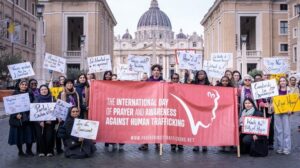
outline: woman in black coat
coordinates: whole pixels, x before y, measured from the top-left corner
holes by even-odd
[[[267,137],[265,136],[249,134],[240,133],[240,139],[241,153],[250,153],[250,155],[255,155],[253,151],[255,151],[255,153],[260,153],[256,155],[258,156],[261,155],[267,155],[268,151]],[[244,102],[243,103],[243,109],[240,114],[239,123],[241,129],[243,125],[243,121],[245,117],[249,117],[253,116],[258,117],[263,117],[263,113],[258,110],[257,109],[254,102],[251,98],[245,98]],[[259,142],[257,141],[262,142],[260,145],[260,146],[255,147],[256,142]]]
[[[20,156],[34,156],[34,155],[32,151],[32,145],[35,141],[34,127],[32,122],[29,121],[29,111],[25,111],[19,113],[10,115],[9,122],[10,127],[8,143],[11,145],[17,145],[19,153],[17,154]],[[30,102],[33,102],[34,98],[33,94],[28,92],[28,84],[25,80],[21,80],[19,83],[17,88],[13,94],[14,95],[29,93]],[[25,142],[26,146],[26,155],[23,151],[22,147]]]
[[[64,138],[65,152],[65,157],[70,158],[78,159],[90,157],[96,150],[96,148],[92,140],[85,139],[72,136],[71,134],[75,118],[79,118],[80,114],[80,110],[75,106],[74,106],[70,108],[65,124],[64,123],[65,133],[66,133]]]
[[[35,122],[35,127],[37,138],[37,152],[39,157],[43,157],[46,156],[50,157],[54,155],[54,147],[55,127],[55,121],[38,121],[40,122]],[[49,103],[53,102],[53,98],[47,85],[41,85],[39,89],[39,93],[38,96],[35,97],[35,103]]]

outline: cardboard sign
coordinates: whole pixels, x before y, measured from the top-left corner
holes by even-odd
[[[137,72],[149,72],[150,68],[150,61],[151,61],[150,57],[144,56],[138,56],[128,55],[128,64],[129,70]]]
[[[111,71],[112,69],[111,60],[111,56],[109,55],[102,55],[104,56],[88,57],[87,60],[89,69],[89,73],[94,73],[107,71]]]
[[[211,61],[214,62],[221,63],[225,63],[228,69],[229,68],[233,68],[233,54],[231,53],[212,53],[211,56]]]
[[[30,101],[29,94],[27,93],[23,93],[25,94],[20,94],[11,96],[3,97],[3,99],[5,111],[6,114],[14,114],[22,112],[25,112],[30,110]]]
[[[72,107],[72,105],[66,102],[59,99],[58,99],[54,108],[54,114],[56,118],[59,118],[63,120],[64,121],[66,120],[69,110],[70,107]]]
[[[270,79],[275,79],[276,81],[277,83],[281,77],[286,77],[286,74],[271,74]]]
[[[43,68],[51,70],[62,73],[64,74],[66,71],[66,59],[47,53],[46,53],[44,62],[43,67]]]
[[[56,117],[54,115],[54,108],[56,103],[33,103],[31,104],[30,105],[30,121],[52,121],[56,120]]]
[[[196,70],[201,70],[202,68],[202,59],[203,59],[202,55],[198,54],[194,54],[185,52],[180,52],[179,55],[178,60],[179,58],[179,69]]]
[[[78,119],[76,118],[74,122],[74,123],[71,134],[73,136],[86,139],[96,140],[99,126],[99,122],[97,121],[86,120]]]
[[[208,77],[217,78],[219,79],[223,77],[225,72],[227,68],[227,67],[226,63],[222,62],[218,62],[206,61],[205,59],[203,66],[203,70],[205,70],[207,74]]]
[[[270,118],[257,117],[253,117],[254,116],[250,117],[245,117],[243,121],[243,122],[242,132],[245,134],[249,134],[260,135],[269,136]]]
[[[287,94],[289,95],[275,96],[273,99],[273,105],[275,113],[276,114],[282,114],[290,112],[300,112],[300,104],[299,95],[297,94]]]
[[[117,72],[119,73],[117,73],[119,81],[120,80],[124,80],[135,81],[139,80],[139,73],[134,71],[129,70],[128,65],[126,64],[119,64],[118,69],[117,67]]]
[[[271,79],[273,80],[269,80],[258,82],[252,83],[251,86],[253,97],[255,100],[260,99],[271,97],[279,95],[278,91],[278,87],[277,83],[275,79]]]
[[[23,63],[8,65],[8,68],[13,80],[24,78],[32,76],[36,75],[35,74],[33,70],[30,62],[25,62]]]
[[[289,72],[289,66],[290,68],[289,61],[287,58],[274,57],[276,58],[263,58],[264,72],[265,70],[266,74],[284,74]]]

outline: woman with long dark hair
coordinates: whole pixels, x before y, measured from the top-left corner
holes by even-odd
[[[88,107],[89,99],[89,84],[87,78],[88,77],[84,74],[80,74],[77,79],[77,84],[75,86],[77,94],[78,92],[79,98],[80,107],[81,111],[80,114],[80,118],[82,118],[87,119],[88,117],[87,111]]]
[[[33,152],[32,151],[32,145],[35,141],[34,127],[32,122],[29,121],[29,111],[24,111],[19,113],[10,115],[9,122],[10,127],[8,143],[11,145],[16,145],[18,148],[19,153],[17,154],[20,156],[34,156]],[[29,93],[30,102],[34,102],[34,97],[32,93],[28,91],[28,84],[25,80],[21,80],[20,81],[17,88],[14,92],[13,95],[15,95]],[[26,155],[23,151],[22,147],[25,142],[26,146]]]

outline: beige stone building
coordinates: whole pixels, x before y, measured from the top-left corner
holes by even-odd
[[[298,31],[300,24],[298,23],[300,23],[298,11],[296,5],[299,4],[300,4],[300,0],[288,0],[288,7],[289,13],[288,11],[289,23],[289,38],[288,36],[289,42],[289,56],[291,64],[291,69],[296,70],[297,70],[299,74],[300,70],[299,64],[297,68],[297,61],[299,61],[299,56],[300,54],[297,53],[299,53],[297,45],[298,45],[299,36]]]
[[[85,61],[87,57],[96,56],[108,54],[113,56],[114,27],[117,23],[106,1],[107,0],[42,0],[41,2],[45,5],[44,20],[45,30],[46,52],[59,56],[65,57],[67,60],[67,68],[87,69],[87,65],[83,63],[83,56]],[[85,35],[85,41],[83,46],[81,42],[81,35]]]
[[[176,64],[176,51],[181,50],[187,50],[196,53],[203,54],[203,41],[202,37],[195,33],[190,35],[184,34],[182,29],[174,38],[175,34],[172,29],[172,25],[170,19],[160,8],[157,0],[152,0],[150,6],[149,10],[144,13],[140,18],[137,25],[137,30],[134,34],[134,38],[127,29],[126,33],[122,36],[116,37],[114,41],[114,73],[118,73],[118,65],[127,63],[127,55],[145,56],[149,56],[151,60],[151,64],[159,64],[163,66],[162,74],[164,79],[169,79],[172,74],[176,72],[178,73],[182,72],[178,68]]]
[[[210,57],[211,53],[218,52],[226,52],[233,53],[234,68],[242,72],[242,46],[241,35],[247,35],[246,46],[246,61],[247,71],[254,69],[262,69],[262,58],[267,57],[279,56],[288,57],[291,48],[289,44],[289,33],[291,26],[289,23],[289,8],[286,0],[238,0],[234,1],[230,0],[216,0],[200,23],[204,26],[204,36],[205,56],[207,60]]]
[[[1,0],[0,3],[0,55],[5,54],[21,55],[23,60],[21,61],[30,61],[34,66],[35,62],[35,58],[36,36],[36,25],[37,19],[35,15],[36,13],[36,8],[37,0]],[[8,33],[8,29],[14,21],[15,29],[14,38],[12,38],[12,33]]]

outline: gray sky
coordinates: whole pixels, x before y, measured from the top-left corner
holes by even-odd
[[[172,25],[173,31],[177,34],[182,27],[184,34],[192,34],[194,31],[201,35],[203,34],[203,28],[200,22],[209,9],[213,5],[214,0],[158,0],[159,5],[160,9],[166,13],[170,19]],[[128,27],[130,33],[133,35],[137,28],[137,24],[142,14],[148,10],[150,6],[151,0],[107,0],[108,3],[118,23],[115,29],[115,35],[123,35]]]

